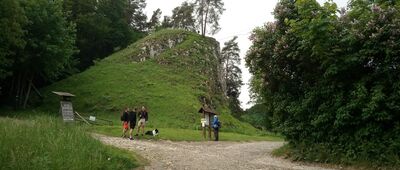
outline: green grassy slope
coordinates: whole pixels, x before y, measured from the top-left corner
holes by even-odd
[[[200,129],[200,114],[196,112],[201,106],[200,98],[204,97],[213,102],[221,116],[222,130],[247,134],[255,134],[259,132],[247,123],[243,123],[232,117],[216,81],[218,60],[214,55],[217,43],[214,39],[201,37],[197,34],[180,30],[163,30],[149,36],[125,49],[118,52],[97,63],[85,72],[75,75],[56,83],[44,89],[45,99],[44,104],[40,109],[58,114],[58,97],[50,91],[65,91],[77,95],[73,99],[74,109],[87,115],[95,115],[111,119],[117,123],[122,110],[125,106],[134,107],[147,106],[149,110],[149,127],[168,128]],[[160,53],[154,56],[147,56],[145,47],[150,45],[157,47],[164,46]],[[171,48],[167,47],[172,39],[180,42],[175,44]],[[142,57],[146,57],[146,61],[139,62]]]

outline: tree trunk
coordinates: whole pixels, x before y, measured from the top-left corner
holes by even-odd
[[[202,10],[199,12],[201,15],[201,19],[200,23],[201,27],[201,35],[205,36],[204,35],[204,30],[203,32],[204,28],[204,14],[205,0],[202,0],[200,5],[201,5],[200,9]]]
[[[15,83],[16,79],[15,81],[16,77],[14,76],[13,76],[11,82],[12,80],[11,84],[9,92],[8,91],[8,95],[10,98],[13,94]]]
[[[204,25],[203,30],[203,34],[201,35],[205,36],[206,32],[207,22],[209,10],[209,2],[207,2],[206,6],[207,4],[207,7],[205,12]]]
[[[14,97],[13,95],[15,101],[14,102],[14,109],[16,110],[18,108],[19,98],[20,90],[22,75],[21,73],[16,74],[18,75],[17,78],[17,83],[15,87],[16,93],[15,91]]]
[[[228,65],[229,57],[226,61],[225,68],[225,81],[229,80],[228,79]]]
[[[40,98],[42,101],[43,97],[37,88],[36,88],[34,84],[33,83],[31,84],[33,89]]]
[[[29,73],[27,72],[26,71],[23,77],[23,93],[19,96],[21,96],[20,99],[20,107],[24,105],[24,98],[27,93],[29,86],[29,82],[28,77],[29,79]]]
[[[15,87],[13,88],[17,91],[12,95],[15,95],[15,102],[14,109],[17,109],[21,107],[24,103],[24,99],[25,95],[28,90],[29,86],[27,86],[29,82],[27,80],[28,72],[23,72],[25,73],[20,72],[16,75],[18,75],[17,79],[17,83]]]
[[[23,106],[23,109],[25,109],[27,105],[27,103],[29,99],[31,89],[32,85],[33,76],[31,76],[29,80],[27,93],[26,94]]]
[[[26,74],[23,74],[21,81],[20,94],[19,93],[18,108],[20,108],[23,104],[23,97],[25,93],[26,81],[27,83],[26,78]]]

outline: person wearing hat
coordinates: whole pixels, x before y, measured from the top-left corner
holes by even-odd
[[[219,133],[220,123],[218,119],[218,116],[216,115],[214,115],[213,124],[212,126],[214,130],[214,133],[215,141],[218,141],[219,139]]]

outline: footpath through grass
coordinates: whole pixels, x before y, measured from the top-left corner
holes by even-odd
[[[86,127],[72,124],[64,124],[61,119],[49,116],[34,116],[21,119],[10,118],[4,117],[0,117],[0,169],[91,169],[132,169],[140,166],[140,162],[136,160],[142,159],[131,152],[126,151],[109,146],[104,145],[99,141],[90,136]]]
[[[144,137],[140,136],[135,138],[154,139],[158,140],[159,139],[177,141],[205,141],[201,130],[180,129],[166,128],[157,128],[160,132],[158,136],[154,137],[145,135]],[[277,135],[271,134],[260,134],[248,135],[229,132],[220,132],[219,136],[221,141],[283,141],[283,138]],[[121,127],[117,126],[92,126],[91,129],[93,132],[102,134],[110,136],[120,137],[122,135],[122,131]],[[151,130],[149,127],[145,130]],[[135,128],[134,135],[137,129]]]

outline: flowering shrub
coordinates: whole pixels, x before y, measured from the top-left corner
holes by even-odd
[[[350,1],[348,10],[338,10],[336,5],[330,1],[321,6],[314,0],[281,0],[276,7],[274,13],[276,21],[254,30],[251,39],[253,44],[247,54],[246,63],[254,77],[251,84],[253,92],[260,102],[266,103],[268,115],[273,115],[273,126],[284,135],[293,149],[293,157],[300,159],[327,162],[351,163],[355,161],[363,161],[383,165],[400,165],[400,9],[400,3],[396,1],[380,1],[354,0]]]

